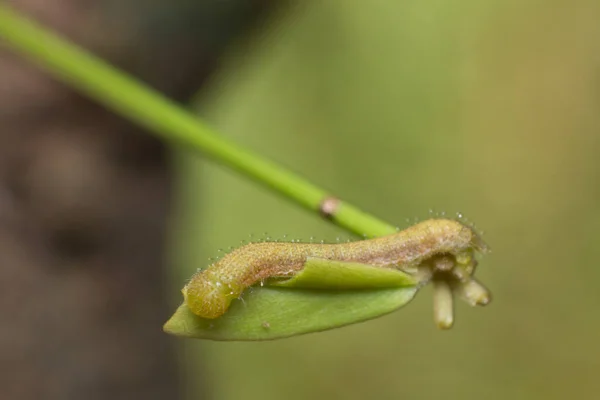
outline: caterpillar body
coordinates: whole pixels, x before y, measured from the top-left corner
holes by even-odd
[[[436,274],[436,269],[442,272],[452,270],[459,280],[468,281],[476,264],[473,251],[486,252],[488,248],[477,233],[470,227],[452,219],[431,219],[417,224],[397,233],[372,239],[340,244],[317,244],[270,242],[252,243],[238,248],[207,268],[196,273],[182,290],[186,304],[193,313],[203,318],[213,319],[225,314],[232,300],[241,296],[247,288],[270,279],[277,278],[283,279],[292,277],[301,270],[309,257],[340,261],[356,262],[384,268],[393,268],[407,271],[426,266],[426,270],[430,272],[425,279],[429,279]],[[450,269],[447,262],[450,256]]]

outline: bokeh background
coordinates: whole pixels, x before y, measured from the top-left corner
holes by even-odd
[[[221,343],[171,339],[160,328],[181,300],[179,290],[189,276],[222,250],[253,237],[343,239],[351,236],[242,177],[182,148],[171,149],[45,76],[5,50],[0,48],[0,249],[1,281],[0,369],[0,397],[7,398],[272,400],[277,399],[597,399],[600,392],[600,319],[599,261],[600,199],[600,4],[596,0],[314,1],[299,2],[199,0],[106,2],[19,0],[16,6],[194,109],[224,135],[295,170],[356,205],[402,227],[429,216],[429,209],[450,214],[460,211],[482,229],[494,252],[483,259],[477,275],[495,294],[491,306],[475,309],[458,303],[455,329],[443,333],[433,327],[431,291],[425,288],[409,306],[380,319],[328,332],[263,343]]]

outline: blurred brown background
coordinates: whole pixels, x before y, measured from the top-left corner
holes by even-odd
[[[172,178],[165,146],[142,131],[53,80],[10,51],[0,48],[0,314],[3,321],[0,328],[0,399],[167,399],[180,397],[174,342],[160,330],[171,310],[165,303],[165,230]],[[178,101],[187,101],[216,69],[221,53],[233,39],[251,31],[269,8],[269,1],[145,1],[19,0],[10,2],[25,13],[134,74]]]
[[[426,288],[409,306],[384,318],[328,332],[266,343],[214,343],[166,338],[159,328],[181,300],[179,290],[188,276],[223,249],[248,239],[247,235],[334,240],[348,235],[233,173],[182,149],[169,150],[136,129],[51,80],[4,50],[0,57],[0,267],[2,281],[0,347],[3,369],[0,398],[46,398],[377,399],[596,399],[600,390],[599,291],[595,286],[598,270],[600,146],[600,4],[595,0],[328,1],[285,4],[251,1],[58,2],[17,1],[21,8],[182,102],[191,101],[201,115],[223,134],[294,169],[364,209],[403,227],[415,217],[426,218],[430,208],[450,214],[460,211],[482,228],[494,252],[482,260],[478,275],[494,293],[494,303],[480,310],[458,305],[456,327],[448,333],[434,330],[431,315],[431,292]]]

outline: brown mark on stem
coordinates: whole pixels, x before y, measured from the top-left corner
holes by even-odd
[[[335,215],[339,208],[340,200],[333,196],[329,196],[324,198],[321,203],[319,207],[319,211],[322,216],[327,219],[332,219]]]

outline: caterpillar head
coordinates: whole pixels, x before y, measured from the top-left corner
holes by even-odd
[[[230,305],[232,300],[238,297],[241,293],[242,289],[239,285],[224,281],[214,274],[204,272],[196,275],[191,280],[182,290],[185,301],[189,309],[195,314],[203,318],[212,319],[218,318],[226,312]]]

